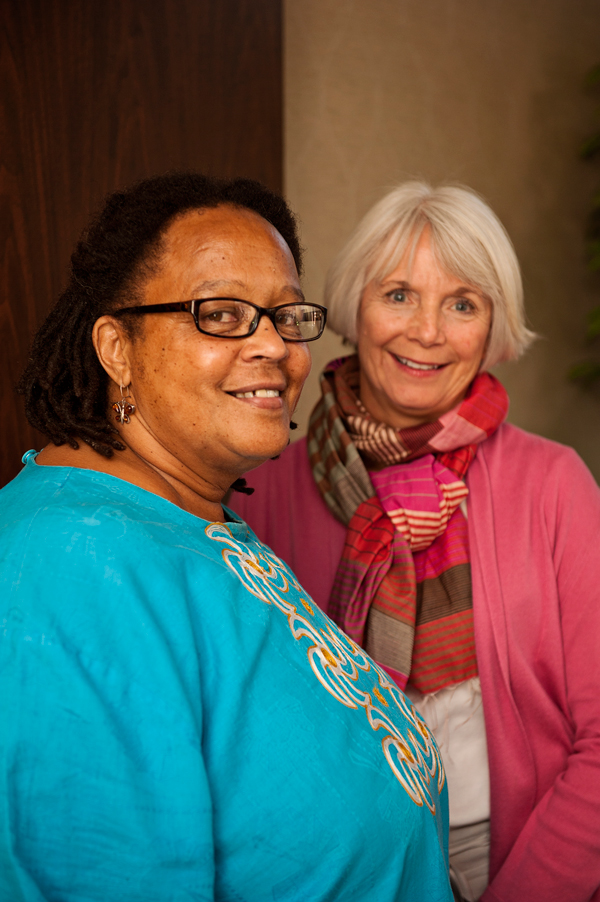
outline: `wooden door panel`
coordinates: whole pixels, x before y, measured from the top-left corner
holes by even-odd
[[[247,175],[281,191],[282,155],[281,1],[275,0],[0,0],[3,27],[0,45],[0,247],[2,251],[0,309],[0,486],[19,470],[21,453],[42,441],[27,424],[13,387],[25,362],[30,338],[65,284],[70,252],[83,226],[108,192],[143,177],[177,168],[191,168],[222,176]]]

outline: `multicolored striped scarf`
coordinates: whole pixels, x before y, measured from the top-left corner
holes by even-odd
[[[471,584],[467,524],[460,506],[469,493],[463,479],[480,443],[492,434],[505,418],[509,402],[503,386],[488,372],[476,376],[463,402],[434,422],[399,430],[373,419],[358,399],[360,369],[357,355],[330,362],[321,378],[322,395],[311,416],[308,435],[308,451],[315,481],[328,508],[347,528],[345,544],[331,594],[329,612],[333,619],[404,688],[408,682],[426,694],[477,675],[473,628]]]

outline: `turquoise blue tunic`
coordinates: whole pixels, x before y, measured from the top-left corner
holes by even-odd
[[[446,874],[447,803],[443,772],[434,740],[399,690],[313,603],[287,568],[240,520],[210,524],[127,482],[89,470],[38,466],[31,452],[22,473],[0,493],[0,899],[10,902],[188,902],[192,900],[332,902],[448,902],[452,898]]]

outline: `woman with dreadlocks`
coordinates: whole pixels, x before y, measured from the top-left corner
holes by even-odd
[[[294,219],[283,200],[249,180],[221,182],[190,173],[148,180],[111,198],[75,251],[69,285],[35,339],[29,366],[20,383],[30,421],[50,439],[41,453],[27,452],[23,471],[0,495],[0,899],[15,902],[65,899],[71,902],[183,902],[189,900],[288,900],[448,902],[446,781],[433,737],[395,683],[322,613],[283,563],[221,503],[230,486],[243,489],[243,473],[280,453],[289,441],[290,418],[311,364],[307,343],[322,335],[326,310],[304,300],[299,284],[300,254]]]

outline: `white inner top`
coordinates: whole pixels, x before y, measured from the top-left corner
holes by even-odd
[[[471,679],[442,689],[435,693],[424,695],[409,684],[405,692],[432,731],[440,750],[446,772],[448,788],[450,827],[469,825],[490,819],[489,769],[484,717],[479,676]]]

